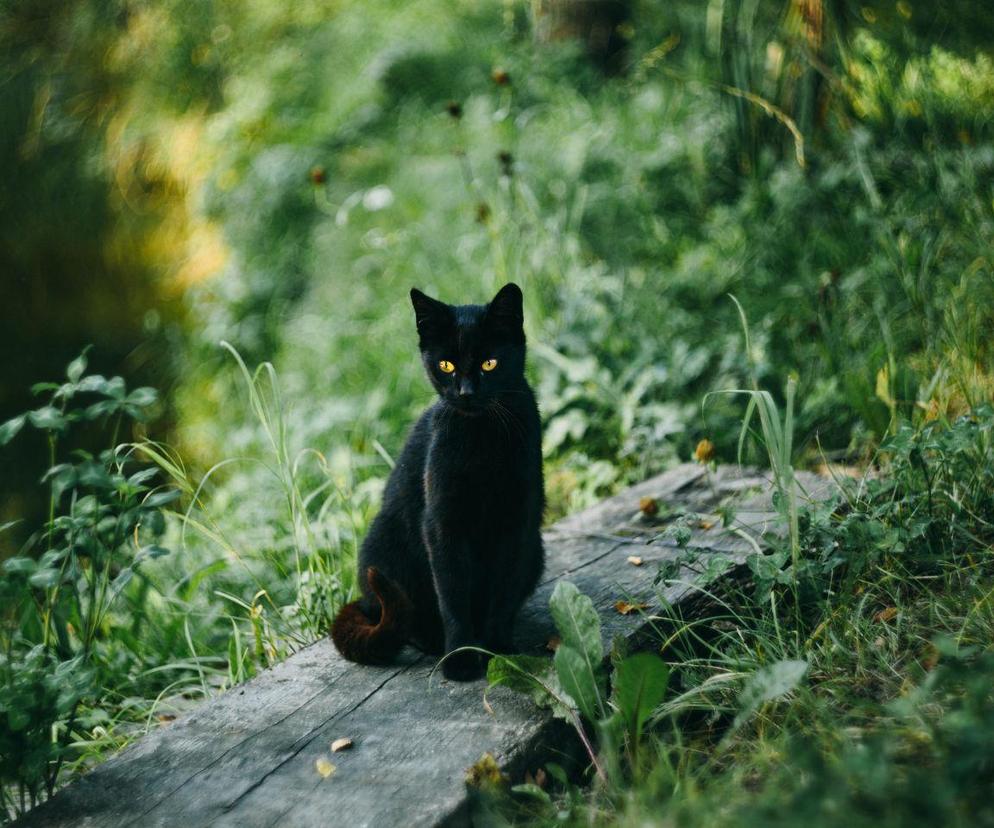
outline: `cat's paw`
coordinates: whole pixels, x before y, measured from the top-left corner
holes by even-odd
[[[482,677],[485,673],[486,667],[486,659],[484,655],[478,652],[468,650],[454,653],[444,659],[441,665],[443,674],[448,679],[462,682],[475,680]]]

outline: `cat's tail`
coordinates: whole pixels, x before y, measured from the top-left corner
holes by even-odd
[[[360,601],[349,603],[341,609],[332,624],[331,637],[337,649],[348,660],[369,664],[382,664],[390,661],[400,650],[405,643],[410,625],[411,602],[400,586],[371,565],[366,571],[368,587],[380,604],[379,621],[373,622],[363,610]]]

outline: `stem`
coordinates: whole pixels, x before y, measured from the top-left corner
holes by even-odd
[[[608,783],[607,775],[598,760],[595,751],[586,734],[581,721],[576,713],[571,711],[571,716],[574,727],[578,734],[583,745],[589,756],[597,774],[603,783]]]
[[[65,738],[66,744],[71,737],[71,731],[74,726],[79,704],[79,700],[74,704],[67,722],[64,736],[60,737],[59,741],[62,748],[59,753],[53,770],[46,780],[46,785],[47,793],[49,798],[54,794],[54,790],[64,761],[64,750],[67,745],[62,743]]]

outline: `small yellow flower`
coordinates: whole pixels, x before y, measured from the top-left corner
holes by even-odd
[[[694,454],[695,459],[702,464],[708,463],[714,459],[715,453],[715,446],[711,441],[705,438],[700,441],[697,445]]]
[[[473,787],[494,789],[501,787],[506,784],[507,780],[492,754],[488,752],[482,755],[480,759],[467,770],[466,777],[466,784]]]

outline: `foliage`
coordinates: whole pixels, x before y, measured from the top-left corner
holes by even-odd
[[[4,814],[10,805],[19,810],[52,792],[84,709],[97,706],[103,688],[120,668],[108,616],[124,590],[144,564],[168,553],[158,542],[165,530],[163,507],[177,498],[178,492],[152,485],[157,470],[136,464],[127,450],[116,446],[95,456],[79,450],[64,462],[56,462],[60,437],[71,427],[97,421],[114,423],[114,433],[130,422],[140,422],[157,397],[153,389],[141,388],[128,393],[122,378],[86,374],[87,361],[84,353],[68,366],[66,382],[36,385],[35,394],[48,393],[48,403],[0,426],[0,440],[6,444],[26,425],[46,434],[52,463],[44,479],[50,491],[49,519],[21,554],[3,561],[0,583],[3,610],[0,616],[0,675],[3,691],[0,706],[0,789]],[[5,797],[16,788],[17,800],[9,804]]]
[[[841,480],[837,499],[799,506],[800,558],[793,561],[787,547],[749,560],[749,583],[723,596],[708,616],[657,622],[664,654],[679,681],[649,712],[640,750],[653,758],[632,766],[632,777],[612,776],[585,793],[565,779],[540,793],[524,791],[504,805],[507,813],[527,822],[686,824],[837,824],[840,813],[856,825],[901,825],[919,817],[942,824],[987,823],[993,710],[990,645],[994,504],[990,499],[990,476],[994,471],[994,409],[985,407],[948,423],[934,421],[920,429],[902,428],[879,451],[880,472]],[[618,756],[610,741],[602,740],[598,766],[615,768]],[[702,565],[689,550],[668,570]]]
[[[638,762],[638,747],[647,719],[664,698],[669,682],[669,669],[661,659],[650,653],[621,654],[617,645],[612,655],[613,669],[609,677],[605,669],[600,618],[591,600],[568,581],[559,581],[550,599],[550,610],[560,637],[551,666],[547,659],[531,656],[495,656],[488,662],[488,686],[505,686],[528,695],[539,705],[552,708],[555,714],[571,722],[583,743],[600,778],[607,782],[606,768],[599,762],[580,717],[590,724],[600,739],[610,746],[617,742],[625,746],[632,764]],[[606,691],[609,679],[611,694]]]

